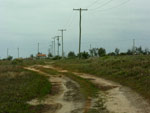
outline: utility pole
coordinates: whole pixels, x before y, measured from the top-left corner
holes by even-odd
[[[135,54],[135,39],[133,39],[133,54]]]
[[[58,43],[58,49],[57,54],[59,57],[59,45],[60,47],[59,38],[62,36],[56,36]]]
[[[52,40],[51,51],[54,56],[54,52],[55,53],[53,49],[54,44],[54,40],[53,42]]]
[[[49,53],[53,54],[53,45],[54,44],[50,45],[49,52]]]
[[[38,53],[36,54],[39,54],[39,42],[38,45]]]
[[[53,50],[54,48],[54,57],[56,55],[55,50],[55,39],[56,37],[51,38],[54,39],[54,43],[53,48],[54,46]]]
[[[9,49],[7,47],[7,59],[9,55]]]
[[[63,32],[67,30],[65,29],[59,29],[60,32],[61,30],[62,35],[61,33],[62,37],[61,35],[62,39],[62,58],[64,58],[64,52],[63,39]]]
[[[80,59],[81,46],[81,32],[82,26],[81,25],[82,13],[81,15],[82,11],[87,11],[89,9],[85,9],[79,8],[81,9],[72,9],[75,11],[79,11],[80,18],[78,19],[80,19],[79,24],[79,57]]]
[[[17,48],[18,52],[18,59],[19,57],[19,48]]]
[[[90,51],[92,49],[92,45],[90,43]]]

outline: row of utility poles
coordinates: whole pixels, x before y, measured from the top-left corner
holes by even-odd
[[[59,48],[61,44],[62,46],[62,58],[64,58],[64,48],[63,35],[64,31],[66,31],[66,29],[60,29],[57,31],[61,31],[61,36],[59,36],[52,37],[53,41],[52,40],[52,45],[50,45],[51,47],[52,53],[55,57],[56,55],[56,49],[55,44],[55,40],[57,40],[57,56],[59,56]],[[59,40],[60,42],[60,37],[63,39],[61,39],[62,43],[60,44]]]
[[[53,54],[53,56],[56,56],[56,50],[55,43],[57,39],[57,56],[60,56],[59,51],[60,51],[59,47],[61,46],[59,45],[62,45],[62,58],[64,58],[64,38],[63,40],[64,36],[63,38],[64,34],[64,31],[66,31],[66,29],[58,29],[60,30],[57,30],[61,32],[61,36],[59,36],[52,37],[52,41],[53,39],[52,44],[51,46],[50,44],[51,51],[49,48],[48,52]],[[89,9],[84,9],[80,8],[78,9],[72,9],[75,11],[79,11],[79,50],[78,55],[79,53],[79,59],[81,57],[80,52],[81,54],[81,44],[82,30],[82,11],[86,11]],[[133,39],[133,51],[135,51],[135,39]],[[9,55],[9,50],[7,47],[7,58]],[[38,45],[38,55],[40,53],[39,50],[39,42]],[[17,48],[18,54],[18,59],[19,57],[19,48]],[[60,42],[60,37],[61,37],[61,42],[62,40],[61,44],[60,44],[59,40]],[[90,47],[91,49],[91,44]]]
[[[53,37],[52,40],[53,38],[52,45],[50,45],[51,51],[54,57],[55,55],[56,57],[56,50],[55,43],[55,39],[57,39],[57,46],[58,44],[57,50],[57,54],[59,57],[59,49],[60,45],[63,45],[62,46],[62,58],[64,58],[64,41],[63,37],[64,39],[63,34],[65,30],[66,32],[66,29],[58,29],[60,30],[57,30],[61,32],[61,36],[58,36]],[[81,24],[82,25],[81,21],[82,19],[82,11],[86,11],[89,9],[84,9],[80,8],[78,9],[72,9],[75,11],[79,11],[79,57],[80,59],[81,47],[81,37],[82,33],[81,32],[82,28]],[[40,45],[38,42],[38,55],[40,53],[39,51],[39,47]],[[9,55],[9,49],[7,49],[7,58]],[[17,48],[18,54],[18,59],[19,57],[19,48]],[[61,44],[59,42],[60,38],[61,37],[62,38],[61,41],[62,41]],[[50,49],[48,51],[50,54]]]
[[[64,58],[64,47],[63,36],[63,32],[67,30],[65,29],[59,29],[60,32],[61,30],[61,36],[56,36],[52,38],[54,41],[52,41],[52,45],[51,46],[53,55],[55,56],[56,55],[55,52],[55,39],[57,39],[58,43],[58,45],[57,50],[58,48],[57,54],[59,57],[59,49],[60,43],[59,42],[59,38],[62,37],[62,58]],[[86,11],[89,9],[84,9],[81,8],[77,9],[72,9],[75,11],[79,11],[79,59],[81,56],[80,57],[81,50],[81,43],[82,29],[82,11]]]

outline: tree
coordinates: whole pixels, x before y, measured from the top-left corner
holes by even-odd
[[[106,50],[104,48],[100,48],[99,47],[98,52],[99,57],[105,56],[106,54]]]
[[[90,52],[90,56],[94,57],[92,56],[98,56],[98,48],[93,48],[89,50]]]
[[[80,58],[85,59],[89,58],[90,54],[89,56],[89,53],[84,51],[85,52],[80,52],[82,53],[78,54],[78,58],[80,55]]]
[[[32,58],[33,60],[34,56],[33,53],[32,55],[31,53],[30,58]]]
[[[71,52],[68,53],[68,58],[75,58],[76,57],[75,53],[71,51]]]
[[[7,59],[8,60],[12,60],[14,58],[12,56],[8,56]]]
[[[115,56],[115,53],[113,52],[107,54],[110,56]]]
[[[119,55],[120,50],[117,48],[115,50],[115,54],[118,55]]]
[[[127,51],[127,55],[132,55],[133,53],[133,51],[129,49]]]
[[[144,51],[144,54],[147,55],[150,53],[149,49],[147,47]]]
[[[52,57],[54,56],[50,53],[48,53],[48,58]]]
[[[143,54],[144,53],[141,46],[136,48],[136,53],[139,54]]]
[[[88,50],[90,51],[90,56],[93,57],[94,55],[93,49]]]

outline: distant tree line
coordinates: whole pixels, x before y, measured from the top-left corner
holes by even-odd
[[[140,47],[136,47],[132,49],[129,49],[125,52],[120,52],[120,49],[117,48],[113,51],[115,52],[112,52],[106,53],[106,49],[101,47],[102,48],[93,48],[88,51],[90,52],[83,51],[85,52],[81,52],[81,53],[76,55],[73,51],[70,51],[68,54],[68,58],[76,58],[80,56],[80,58],[85,59],[89,58],[90,57],[97,57],[110,56],[114,56],[129,55],[150,55],[150,52],[148,48],[147,48],[143,50],[141,46]]]

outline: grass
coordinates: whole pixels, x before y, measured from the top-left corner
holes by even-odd
[[[87,73],[95,75],[101,77],[118,82],[123,85],[127,86],[131,88],[137,92],[150,101],[150,78],[150,56],[144,56],[140,55],[142,56],[113,56],[107,57],[109,56],[98,58],[94,58],[86,60],[72,59],[63,60],[57,61],[55,62],[54,66],[59,67],[72,71]]]
[[[85,99],[88,99],[88,97],[96,97],[98,92],[98,88],[88,80],[80,77],[74,74],[69,72],[64,72],[66,73],[61,73],[64,75],[72,79],[72,80],[77,82],[80,86],[80,92],[84,95]]]
[[[35,98],[37,98],[41,99],[45,96],[50,93],[51,85],[46,77],[42,76],[37,73],[25,70],[19,66],[17,66],[9,65],[9,62],[6,66],[6,64],[0,65],[0,113],[40,113],[40,112],[44,107],[43,105],[35,106],[28,105],[27,102]]]
[[[39,68],[38,66],[36,67],[35,68],[43,72],[47,73],[51,75],[58,75],[60,73],[58,71],[48,68],[44,68],[40,66]]]

